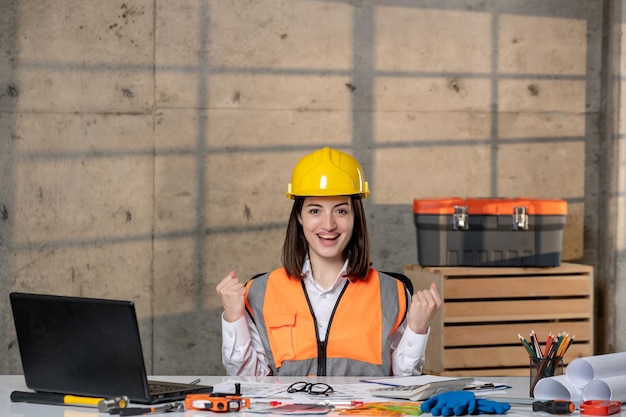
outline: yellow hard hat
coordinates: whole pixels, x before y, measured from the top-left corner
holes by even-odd
[[[370,193],[363,171],[358,161],[349,154],[328,147],[324,147],[309,154],[300,159],[294,168],[291,182],[288,186],[287,197],[293,199],[297,196],[324,196],[359,195],[365,199]]]

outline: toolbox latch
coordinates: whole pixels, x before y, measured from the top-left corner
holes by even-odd
[[[454,206],[453,225],[454,230],[466,230],[469,228],[467,210],[467,206]]]
[[[513,230],[528,230],[528,216],[526,212],[526,207],[514,207],[513,222]]]

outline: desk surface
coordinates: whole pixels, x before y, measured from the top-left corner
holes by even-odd
[[[97,409],[85,407],[16,403],[10,402],[10,393],[15,390],[30,391],[25,385],[23,375],[10,375],[8,376],[0,376],[0,416],[5,417],[102,417],[111,415],[104,413],[98,413]],[[496,383],[509,385],[514,387],[501,395],[516,398],[528,397],[528,378],[520,377],[503,378],[498,376],[486,379],[482,378],[478,379]],[[330,384],[348,384],[358,382],[360,378],[333,377],[311,379],[320,382],[326,382]],[[184,412],[175,412],[156,414],[151,415],[198,417],[213,415],[207,411],[197,411],[189,410]],[[232,377],[220,376],[206,376],[201,378],[201,384],[212,385],[236,379]],[[523,406],[514,406],[506,415],[510,416],[529,416],[533,414],[529,405]],[[301,380],[304,378],[254,378],[258,382],[277,382],[286,384]],[[193,376],[178,377],[174,376],[159,376],[152,379],[170,381],[187,382],[197,378]],[[250,413],[243,411],[235,414],[241,417],[258,417],[262,414]],[[577,412],[571,416],[576,417]],[[225,415],[221,413],[216,415]]]

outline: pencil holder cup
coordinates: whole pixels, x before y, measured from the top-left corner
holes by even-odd
[[[563,375],[563,357],[545,358],[540,358],[530,357],[530,397],[534,397],[534,390],[536,385],[542,378],[560,375]]]

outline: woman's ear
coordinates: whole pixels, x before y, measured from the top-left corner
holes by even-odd
[[[301,214],[298,214],[297,217],[297,219],[300,225],[302,225],[302,221]]]

